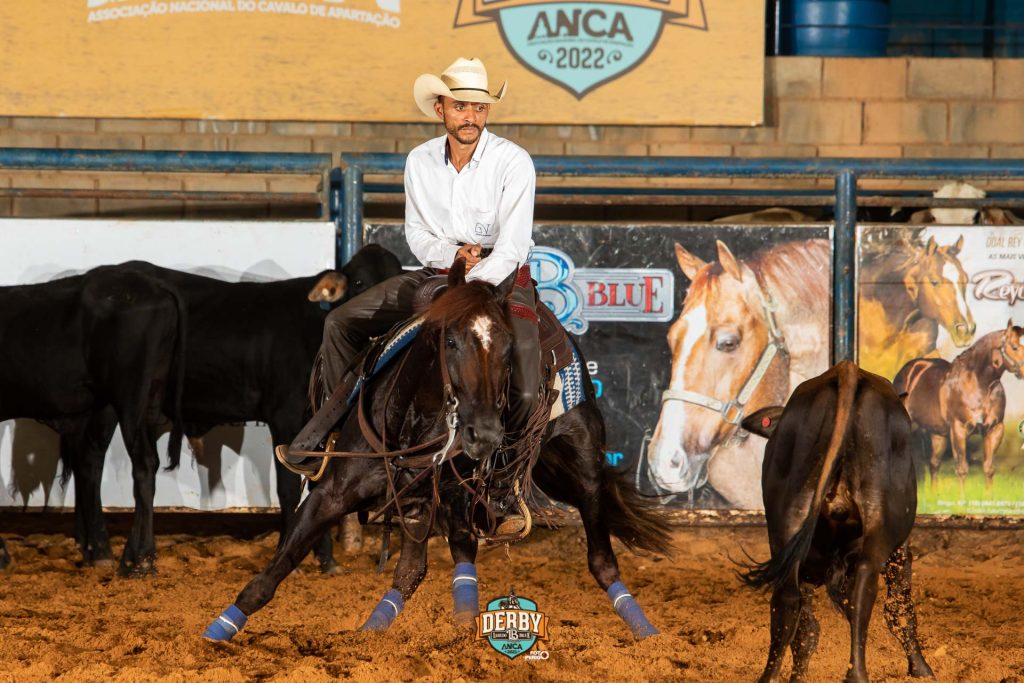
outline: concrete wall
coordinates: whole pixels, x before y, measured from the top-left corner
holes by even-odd
[[[766,125],[759,127],[502,126],[499,106],[492,116],[492,130],[519,142],[533,154],[719,156],[814,156],[1024,158],[1024,60],[895,58],[875,59],[788,57],[766,59]],[[0,147],[91,148],[162,150],[208,150],[340,153],[344,151],[405,152],[441,130],[433,124],[321,123],[245,121],[134,120],[0,117]],[[307,191],[315,189],[316,179],[300,178],[84,174],[0,173],[0,186],[26,187],[204,189]],[[140,213],[196,215],[210,210],[209,206],[115,200],[0,199],[0,215],[110,215]],[[241,211],[262,216],[272,210],[256,204]]]

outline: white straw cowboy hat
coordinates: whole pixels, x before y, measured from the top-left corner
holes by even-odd
[[[458,58],[439,77],[432,74],[422,74],[416,79],[413,90],[414,98],[420,110],[430,118],[436,120],[440,119],[433,108],[438,96],[446,96],[460,101],[492,104],[501,101],[507,92],[507,80],[503,83],[496,93],[492,95],[488,85],[487,73],[482,61],[476,58],[470,59]]]

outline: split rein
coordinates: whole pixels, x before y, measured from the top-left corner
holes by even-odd
[[[454,466],[453,459],[462,452],[458,431],[458,399],[454,392],[447,362],[446,326],[442,326],[439,341],[444,406],[438,417],[444,419],[445,431],[435,437],[416,445],[400,449],[388,449],[384,437],[378,434],[367,411],[365,398],[367,382],[365,366],[359,389],[356,408],[360,432],[372,451],[333,451],[333,440],[329,439],[325,452],[309,453],[323,459],[319,470],[307,478],[318,482],[323,476],[331,458],[369,458],[382,460],[387,478],[387,502],[368,521],[375,521],[384,516],[385,538],[390,528],[392,515],[397,514],[402,531],[415,543],[425,542],[433,529],[440,500],[439,477],[442,465],[447,462],[458,484],[468,492],[471,499],[470,512],[482,504],[487,514],[489,530],[484,534],[474,529],[475,535],[489,542],[510,542],[522,540],[530,533],[532,525],[529,510],[523,499],[523,487],[530,488],[529,474],[538,448],[516,449],[522,454],[500,468],[494,467],[493,461],[501,452],[509,450],[507,446],[500,448],[495,455],[479,463],[472,476],[463,477]],[[488,489],[494,474],[503,475],[513,470],[511,488],[520,512],[527,523],[522,531],[510,534],[494,534],[497,516],[489,502]],[[430,475],[432,491],[429,520],[421,537],[411,533],[403,510],[402,497],[425,479]],[[541,401],[520,438],[513,445],[538,441],[550,411],[549,402]],[[396,471],[400,469],[423,469],[399,489],[396,480]],[[405,353],[385,394],[385,407],[403,370],[409,354]],[[382,431],[387,434],[386,423]]]

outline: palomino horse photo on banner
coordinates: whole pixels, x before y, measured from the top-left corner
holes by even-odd
[[[935,353],[940,329],[944,330],[954,347],[965,348],[972,342],[977,326],[966,301],[968,277],[958,257],[964,244],[962,233],[952,242],[940,244],[933,236],[922,240],[923,228],[897,228],[865,228],[860,244],[860,290],[858,306],[858,339],[861,367],[891,380],[906,361]]]
[[[737,427],[743,418],[763,406],[783,404],[797,384],[827,369],[829,358],[830,290],[830,248],[828,239],[782,241],[739,260],[725,243],[717,240],[717,261],[706,262],[676,242],[675,254],[679,267],[691,283],[679,316],[668,332],[668,342],[673,356],[667,389],[663,392],[661,414],[646,452],[646,463],[652,482],[661,492],[690,495],[707,482],[725,501],[726,507],[750,509],[762,508],[760,480],[764,441]]]

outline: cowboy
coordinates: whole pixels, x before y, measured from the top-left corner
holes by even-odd
[[[446,133],[418,146],[408,154],[405,169],[405,231],[412,252],[424,267],[391,278],[371,288],[331,312],[326,319],[322,347],[324,383],[334,392],[318,413],[292,445],[293,450],[313,450],[340,415],[358,369],[349,366],[371,336],[383,334],[394,325],[412,317],[416,289],[426,278],[450,267],[458,257],[466,260],[467,281],[478,279],[496,285],[520,268],[508,305],[514,340],[509,403],[509,429],[522,429],[537,405],[540,380],[540,358],[535,293],[526,264],[531,246],[536,175],[531,158],[523,148],[486,130],[490,107],[505,97],[507,81],[493,95],[481,60],[459,58],[439,76],[424,74],[417,78],[412,91],[418,108],[432,120],[444,123]]]

